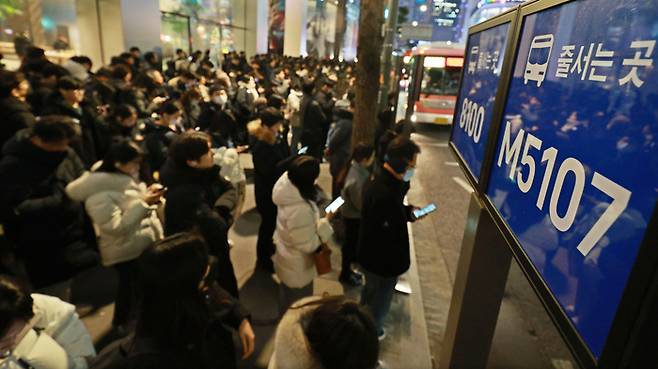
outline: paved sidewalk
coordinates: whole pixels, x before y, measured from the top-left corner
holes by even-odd
[[[239,363],[239,368],[266,368],[271,354],[276,326],[278,322],[278,283],[275,276],[255,270],[257,233],[260,217],[255,209],[253,184],[247,184],[247,195],[243,212],[230,231],[229,236],[234,246],[231,250],[231,256],[240,288],[240,297],[243,304],[252,312],[253,324],[256,335],[256,351],[252,357]],[[412,263],[410,269],[404,278],[409,284],[412,291],[410,295],[395,293],[390,314],[386,322],[387,336],[381,343],[381,357],[387,369],[431,369],[430,351],[415,253],[412,242]],[[99,268],[89,271],[75,279],[72,283],[56,286],[48,291],[75,303],[95,342],[101,346],[107,344],[113,308],[111,301],[116,287],[116,275],[112,269]],[[340,248],[333,243],[332,263],[334,267],[334,272],[317,278],[314,282],[314,295],[321,295],[327,293],[332,295],[344,294],[358,301],[360,289],[356,288],[345,290],[337,280],[338,272],[340,268]],[[330,178],[327,165],[323,163],[319,182],[322,188],[330,190]],[[249,173],[252,167],[250,155],[240,155],[245,169]]]

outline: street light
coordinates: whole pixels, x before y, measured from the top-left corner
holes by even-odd
[[[420,6],[419,9],[422,12],[426,12],[428,9],[427,5],[425,4],[424,4]]]

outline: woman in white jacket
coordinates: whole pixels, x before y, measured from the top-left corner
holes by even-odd
[[[163,229],[156,212],[165,189],[158,185],[148,187],[138,179],[140,167],[143,155],[141,149],[133,141],[125,140],[113,144],[101,163],[96,163],[94,171],[85,173],[66,187],[66,192],[71,199],[85,203],[85,207],[99,234],[99,245],[103,266],[114,266],[118,273],[119,281],[112,326],[119,329],[129,322],[130,318],[132,301],[134,297],[135,259],[148,247],[163,237]]]
[[[320,218],[320,212],[316,203],[318,196],[318,189],[315,184],[320,172],[319,161],[311,156],[301,156],[293,160],[286,174],[280,177],[274,186],[272,199],[277,206],[277,219],[274,240],[276,247],[276,252],[272,258],[275,271],[281,282],[281,303],[282,313],[293,302],[301,298],[312,294],[312,283],[316,273],[315,265],[312,256],[322,244],[328,242],[333,233],[331,226],[326,218]]]
[[[7,369],[38,368],[43,369],[85,369],[89,366],[87,360],[96,355],[93,344],[88,332],[75,311],[75,307],[55,297],[38,294],[29,294],[14,281],[4,276],[0,276],[0,368]]]

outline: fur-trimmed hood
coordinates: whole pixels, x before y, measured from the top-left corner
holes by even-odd
[[[249,134],[254,137],[258,140],[266,143],[272,146],[276,141],[276,135],[270,130],[263,126],[262,127],[261,121],[259,119],[249,122],[247,126]]]
[[[322,369],[322,367],[313,355],[311,351],[301,323],[301,318],[306,314],[319,306],[315,304],[297,308],[320,298],[316,296],[305,298],[296,302],[292,306],[285,314],[279,324],[276,331],[274,350],[267,369]]]

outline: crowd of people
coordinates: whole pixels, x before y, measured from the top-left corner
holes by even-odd
[[[137,47],[112,59],[109,65],[94,69],[90,58],[78,55],[62,65],[52,64],[38,47],[28,47],[18,71],[0,70],[0,214],[2,251],[0,281],[0,362],[10,368],[230,368],[254,352],[255,337],[249,312],[243,307],[230,253],[228,231],[242,212],[248,180],[252,180],[259,221],[256,270],[276,275],[280,283],[280,318],[269,368],[372,369],[378,367],[379,341],[385,337],[384,323],[398,276],[410,268],[407,222],[415,221],[414,206],[403,204],[420,150],[410,138],[411,125],[393,122],[392,103],[380,114],[374,142],[352,142],[355,72],[351,63],[260,54],[248,59],[243,53],[230,52],[215,66],[207,52],[186,53],[179,49],[175,57],[163,63],[155,52],[142,53]],[[111,332],[119,339],[98,353],[73,306],[57,298],[33,292],[64,281],[100,264],[117,272],[118,284]],[[364,285],[359,303],[342,297],[313,297],[312,280],[317,276],[315,257],[332,240],[337,223],[344,228],[340,281],[350,288]],[[328,161],[333,183],[329,194],[317,184],[322,161]],[[244,174],[239,155],[250,152],[254,164],[253,178]],[[346,202],[338,212],[325,213],[324,206],[340,195]],[[240,337],[241,347],[233,347],[233,330]]]

